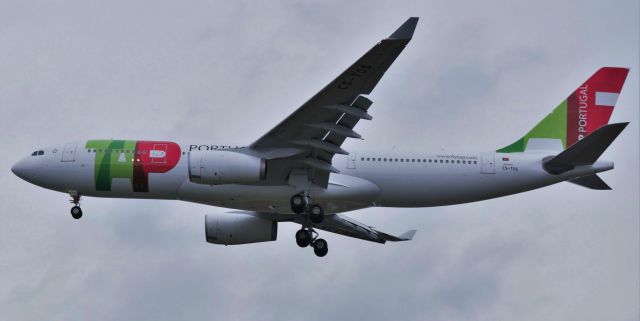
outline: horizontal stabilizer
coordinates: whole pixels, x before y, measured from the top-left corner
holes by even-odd
[[[590,175],[570,180],[568,181],[574,184],[582,186],[590,189],[599,190],[611,190],[611,187],[598,176],[595,174]]]
[[[629,123],[615,123],[602,126],[583,139],[577,142],[556,156],[550,159],[544,163],[544,167],[550,174],[560,174],[573,169],[577,166],[584,165],[590,165],[594,163],[625,128]]]

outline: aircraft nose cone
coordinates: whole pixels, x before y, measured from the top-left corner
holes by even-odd
[[[26,180],[26,173],[27,171],[24,161],[19,161],[11,167],[11,170],[15,175],[24,180]]]

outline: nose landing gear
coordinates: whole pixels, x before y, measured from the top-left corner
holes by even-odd
[[[69,201],[75,205],[70,209],[71,216],[75,219],[80,219],[82,216],[82,211],[79,205],[80,201],[80,194],[76,191],[70,191],[69,193],[72,199]]]

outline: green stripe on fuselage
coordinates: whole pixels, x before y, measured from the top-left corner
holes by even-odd
[[[111,191],[112,178],[126,178],[131,181],[133,174],[133,161],[135,150],[136,141],[132,140],[91,140],[86,143],[85,148],[95,150],[95,165],[94,169],[95,175],[95,186],[97,191]]]

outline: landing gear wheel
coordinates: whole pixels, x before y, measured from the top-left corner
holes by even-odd
[[[312,236],[310,231],[306,229],[301,229],[296,232],[295,236],[297,245],[301,247],[305,247],[309,246],[312,240]]]
[[[296,194],[291,197],[290,202],[291,208],[294,213],[299,214],[300,214],[304,212],[308,205],[307,199],[304,195],[300,194]]]
[[[328,246],[327,242],[323,239],[318,239],[313,243],[313,247],[315,255],[319,257],[324,257],[328,252]]]
[[[309,209],[309,218],[313,223],[318,224],[322,222],[324,218],[324,211],[320,205],[314,204],[316,205],[312,205]]]
[[[80,219],[82,216],[82,211],[80,207],[78,206],[73,206],[70,211],[73,218],[76,219]]]

